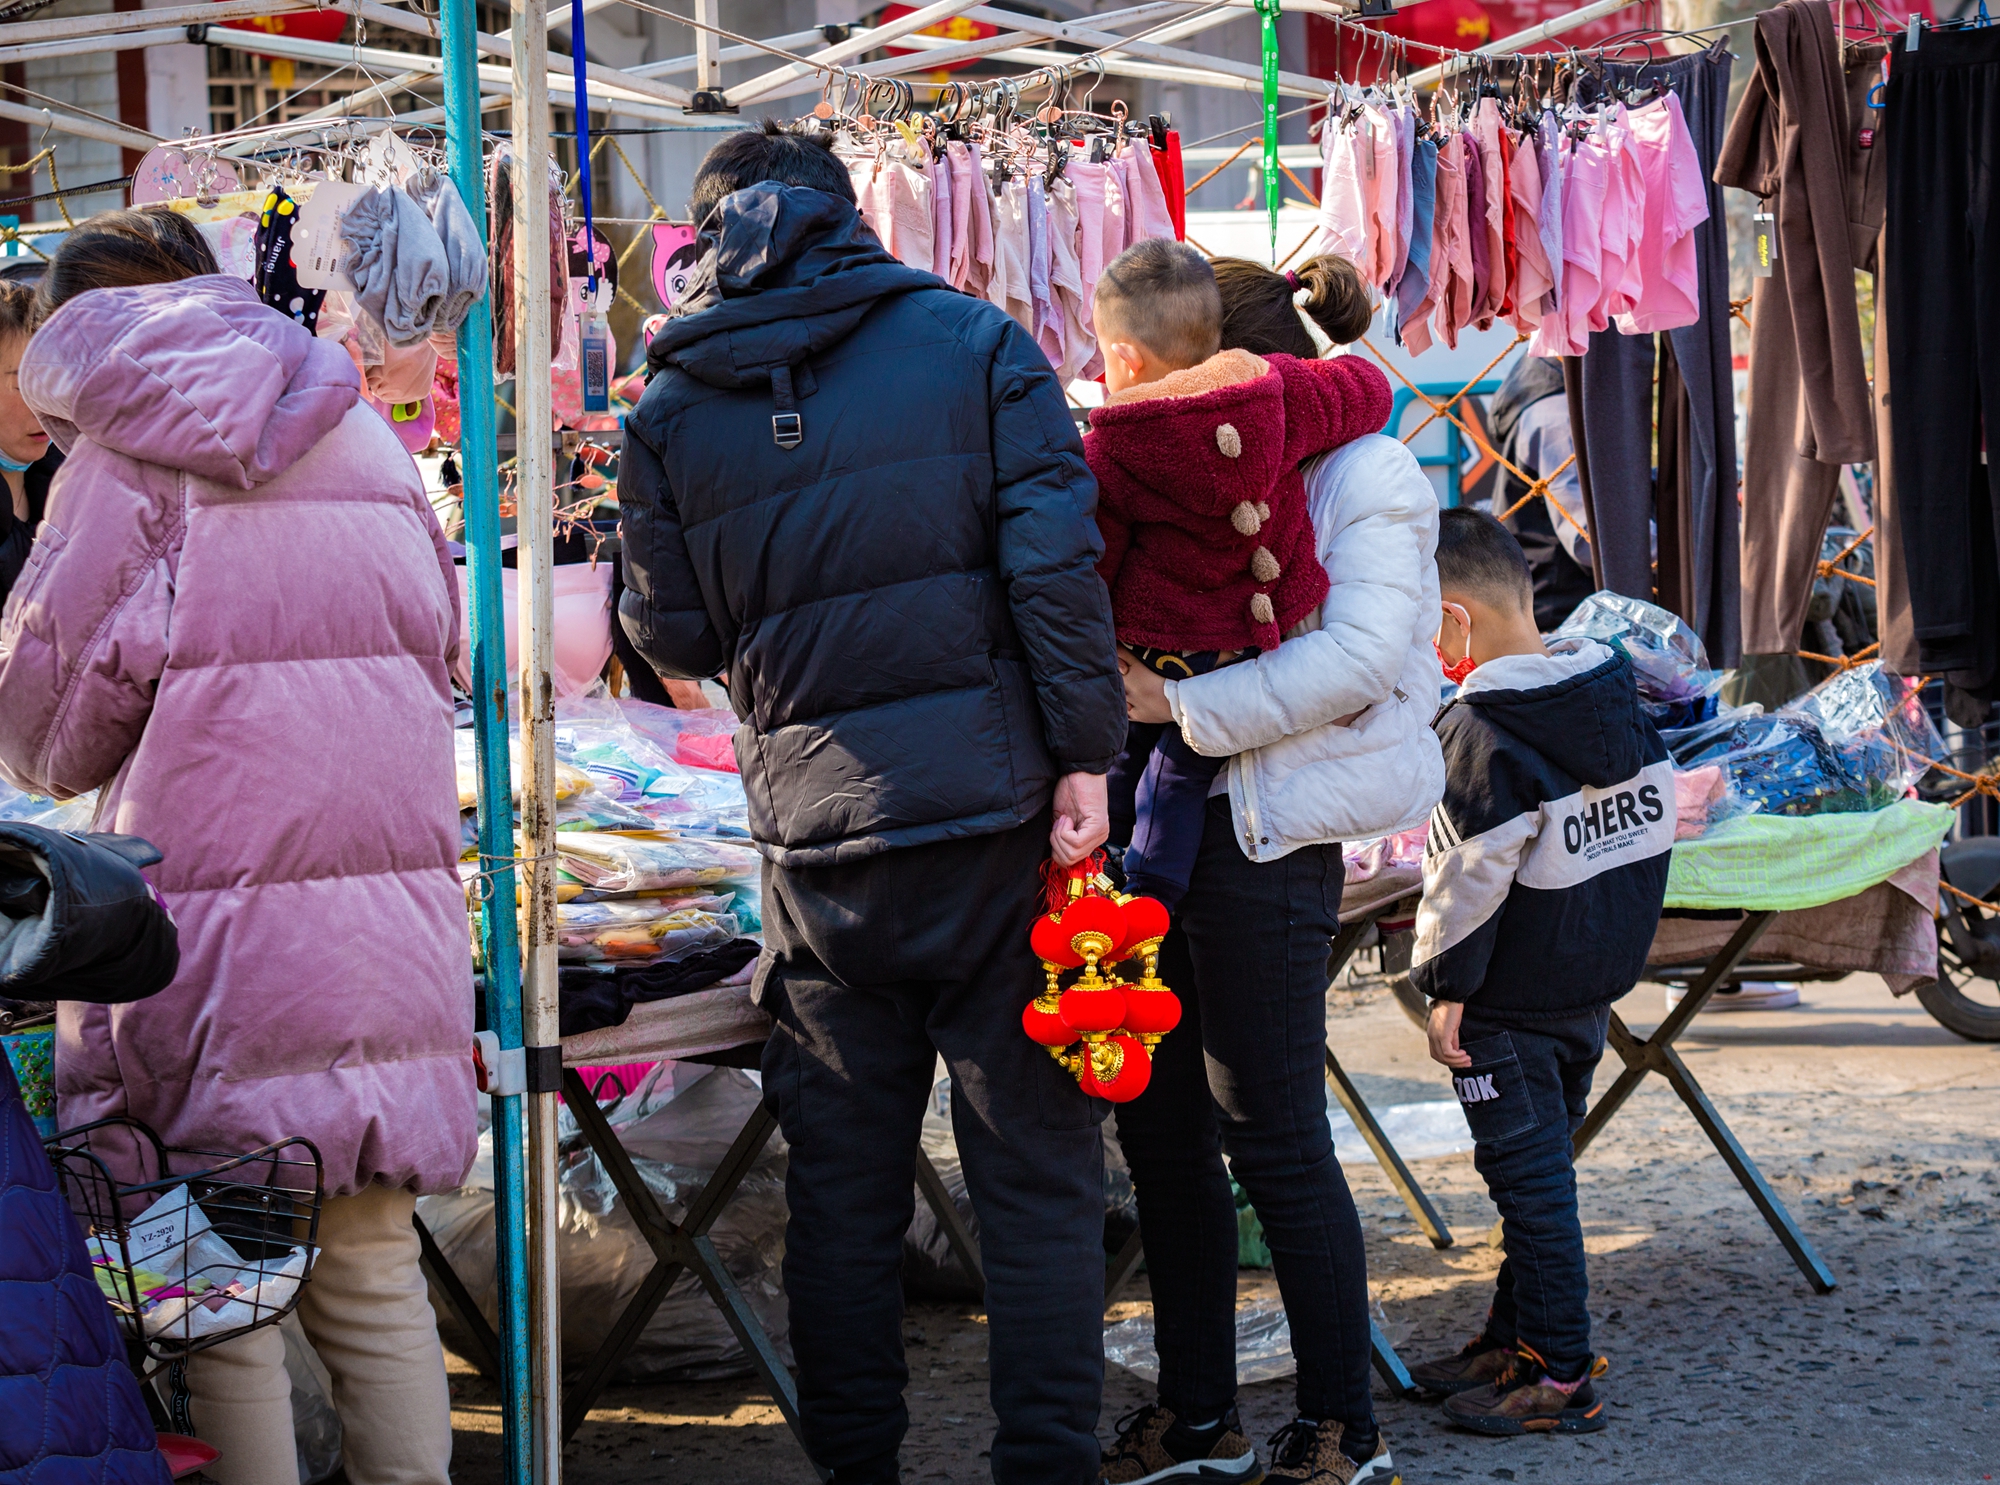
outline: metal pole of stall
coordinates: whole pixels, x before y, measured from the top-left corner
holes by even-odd
[[[500,1086],[509,1087],[522,1039],[511,772],[508,741],[505,627],[502,587],[494,400],[482,393],[494,385],[490,294],[477,301],[458,331],[457,352],[461,392],[460,465],[468,563],[472,685],[478,772],[479,860],[486,887],[483,934],[488,1021],[503,1051]],[[511,1092],[492,1098],[496,1255],[500,1316],[503,1461],[507,1485],[529,1485],[531,1470],[530,1384],[523,1108],[518,1083]],[[452,178],[474,222],[486,232],[487,212],[473,0],[442,0],[441,11],[448,154]]]
[[[554,509],[549,170],[550,128],[546,0],[512,0],[512,112],[517,439],[516,458],[523,778],[520,817],[525,872],[523,1020],[528,1108],[528,1271],[531,1305],[534,1478],[538,1485],[557,1485],[562,1467],[557,1158],[557,1106],[561,1083],[557,996],[552,560]]]

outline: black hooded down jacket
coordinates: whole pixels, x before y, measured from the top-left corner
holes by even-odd
[[[1432,1000],[1475,1001],[1482,1013],[1527,1019],[1557,1017],[1614,1001],[1630,991],[1643,971],[1662,908],[1677,819],[1673,766],[1666,747],[1640,705],[1629,658],[1594,640],[1559,642],[1551,654],[1504,656],[1479,666],[1435,721],[1446,763],[1446,790],[1431,819],[1411,970],[1412,985]]]
[[[767,182],[724,199],[713,242],[681,307],[650,344],[651,383],[627,424],[620,474],[625,592],[619,616],[639,652],[667,676],[728,676],[752,831],[769,859],[791,867],[828,865],[928,841],[1004,831],[1038,814],[1060,772],[1103,772],[1122,744],[1126,720],[1108,597],[1096,571],[1095,487],[1055,375],[1029,335],[1003,313],[893,259],[844,199]]]

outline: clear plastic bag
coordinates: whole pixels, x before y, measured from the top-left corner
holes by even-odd
[[[728,910],[731,895],[694,894],[558,904],[557,910],[558,960],[576,963],[648,963],[674,959],[727,942],[739,935],[739,923]]]
[[[98,792],[94,789],[65,801],[22,792],[0,779],[0,820],[19,821],[61,831],[89,831],[94,821]]]
[[[1711,822],[1747,813],[1801,815],[1875,811],[1900,799],[1945,751],[1912,683],[1885,673],[1876,661],[1840,673],[1774,714],[1745,717],[1685,761],[1691,765],[1718,764],[1726,775],[1723,801],[1710,815]]]
[[[627,895],[648,890],[708,885],[752,876],[761,870],[761,856],[750,846],[704,837],[660,834],[652,837],[589,832],[562,832],[556,840],[562,873],[581,887],[601,895]]]
[[[1681,618],[1655,604],[1602,590],[1585,599],[1548,639],[1590,638],[1613,645],[1627,655],[1633,665],[1642,702],[1656,723],[1666,727],[1685,727],[1713,716],[1725,675],[1709,668],[1705,647],[1697,634]]]

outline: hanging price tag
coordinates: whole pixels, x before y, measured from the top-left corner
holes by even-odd
[[[588,313],[582,318],[580,346],[580,376],[583,411],[587,413],[604,413],[610,410],[609,394],[610,374],[610,342],[608,328],[603,316]]]
[[[1767,211],[1753,213],[1753,277],[1772,277],[1779,253],[1775,216]]]

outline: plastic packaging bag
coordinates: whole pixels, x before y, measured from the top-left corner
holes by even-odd
[[[0,780],[0,820],[22,821],[55,830],[89,832],[94,821],[98,792],[93,790],[66,801],[57,801],[48,797],[25,793]]]
[[[478,774],[474,733],[468,727],[453,731],[459,803],[462,810],[475,808],[478,797]],[[582,771],[559,760],[556,767],[555,790],[558,801],[569,798],[590,784],[589,776]],[[510,779],[514,802],[518,808],[524,773],[523,756],[517,731],[510,739]]]
[[[562,903],[557,908],[558,959],[564,962],[648,963],[679,958],[699,950],[715,947],[739,936],[738,920],[727,911],[730,895],[694,895]]]
[[[1633,665],[1642,702],[1657,725],[1683,728],[1713,716],[1724,673],[1708,669],[1708,658],[1699,636],[1678,616],[1654,604],[1602,590],[1585,599],[1548,639],[1589,638],[1611,644],[1627,655]]]
[[[707,1182],[763,1095],[751,1076],[739,1070],[665,1061],[648,1074],[634,1094],[605,1110],[646,1184],[676,1220]],[[557,1240],[564,1355],[579,1363],[593,1353],[654,1262],[653,1252],[633,1225],[600,1162],[575,1136],[575,1125],[564,1111]],[[786,1147],[774,1134],[707,1234],[782,1359],[789,1364],[788,1319],[780,1272],[786,1214],[783,1189]],[[695,1278],[682,1272],[612,1378],[616,1382],[750,1376],[752,1368],[720,1312]],[[481,1134],[474,1168],[459,1191],[418,1198],[418,1210],[442,1251],[489,1320],[497,1324],[491,1130]],[[444,1340],[462,1355],[471,1353],[447,1301],[433,1288],[432,1297]]]
[[[247,1261],[214,1230],[207,1214],[183,1184],[166,1191],[131,1224],[122,1250],[93,1235],[86,1242],[100,1286],[116,1311],[129,1314],[134,1296],[127,1290],[121,1261],[129,1261],[142,1323],[148,1336],[188,1341],[248,1326],[290,1303],[308,1264],[308,1249],[294,1246],[282,1260]]]
[[[1721,766],[1726,780],[1723,802],[1711,814],[1711,822],[1755,811],[1793,816],[1878,810],[1902,798],[1945,750],[1911,683],[1885,674],[1877,661],[1838,674],[1774,714],[1744,718],[1687,761]]]
[[[341,1466],[342,1428],[331,1400],[332,1380],[305,1335],[295,1313],[286,1315],[277,1326],[284,1340],[286,1369],[290,1383],[295,1445],[299,1479],[306,1485],[316,1485],[334,1475]]]
[[[747,799],[731,758],[728,773],[709,766],[693,766],[676,752],[682,737],[719,738],[726,753],[737,722],[728,710],[681,711],[632,700],[615,700],[601,693],[558,701],[558,754],[587,771],[599,788],[625,804],[644,812],[655,824],[682,832],[695,831],[748,840]]]
[[[649,836],[563,831],[556,840],[562,872],[574,882],[601,895],[624,895],[648,890],[707,885],[750,876],[761,871],[761,857],[749,846],[694,836]]]
[[[1235,1313],[1236,1337],[1236,1371],[1239,1385],[1277,1380],[1293,1374],[1297,1367],[1291,1349],[1289,1328],[1282,1300],[1274,1295],[1238,1304]],[[1149,1314],[1136,1316],[1106,1326],[1104,1334],[1104,1359],[1150,1382],[1158,1382],[1160,1368],[1153,1317]]]

